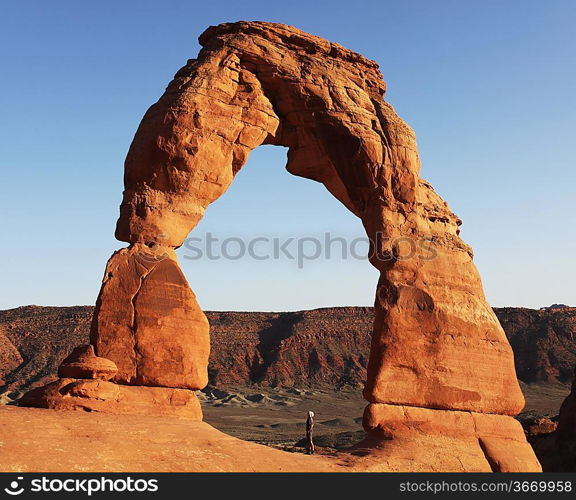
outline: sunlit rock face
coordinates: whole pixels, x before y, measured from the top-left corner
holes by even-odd
[[[264,143],[288,147],[287,171],[320,182],[349,210],[359,217],[371,242],[370,261],[380,272],[375,301],[375,318],[364,398],[371,402],[364,424],[373,437],[379,437],[379,464],[392,463],[400,455],[417,470],[448,470],[453,466],[437,457],[469,448],[474,470],[538,470],[539,466],[518,425],[495,425],[522,410],[524,402],[515,374],[512,351],[500,325],[484,296],[480,277],[472,260],[472,250],[459,238],[459,220],[428,183],[419,177],[420,165],[414,133],[385,100],[385,84],[376,63],[336,44],[285,25],[259,22],[240,22],[208,28],[200,37],[201,53],[179,70],[161,98],[146,112],[132,143],[125,162],[125,190],[115,237],[131,245],[110,258],[95,312],[91,336],[97,355],[114,361],[120,370],[113,381],[128,384],[194,389],[204,386],[209,344],[207,323],[179,268],[174,253],[202,217],[208,205],[222,196],[253,149]],[[455,422],[452,439],[431,453],[431,435],[442,433],[446,410]],[[452,445],[461,436],[481,444],[473,448]],[[423,417],[430,435],[423,437],[414,421]],[[400,406],[419,409],[399,415],[394,409]]]
[[[194,390],[203,388],[209,382],[207,369],[210,345],[208,320],[200,308],[178,264],[174,251],[168,248],[164,254],[154,254],[144,245],[136,244],[128,248],[121,249],[112,256],[107,265],[104,279],[93,317],[91,332],[91,340],[100,356],[113,360],[118,367],[118,372],[113,381],[124,384],[184,388]]]

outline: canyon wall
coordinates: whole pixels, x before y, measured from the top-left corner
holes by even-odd
[[[295,312],[205,312],[210,323],[211,345],[208,371],[210,384],[216,386],[260,384],[301,387],[325,387],[360,386],[365,382],[371,330],[374,312],[372,307],[339,307]],[[93,306],[59,307],[26,306],[0,312],[0,348],[2,375],[5,380],[0,391],[18,393],[54,379],[59,365],[75,346],[88,343]],[[538,310],[522,308],[494,308],[513,347],[518,378],[525,383],[571,382],[576,361],[576,308]]]

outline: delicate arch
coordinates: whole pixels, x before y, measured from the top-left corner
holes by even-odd
[[[200,38],[202,52],[179,71],[160,100],[148,110],[131,145],[125,164],[125,192],[115,236],[130,244],[109,258],[91,327],[91,345],[75,349],[59,368],[60,379],[23,396],[22,404],[51,408],[178,416],[201,420],[201,407],[193,391],[208,384],[209,325],[179,267],[174,250],[199,221],[208,205],[224,193],[252,149],[264,143],[288,146],[288,171],[323,183],[330,192],[361,219],[371,242],[371,262],[380,272],[375,301],[375,318],[364,397],[369,401],[363,421],[369,437],[344,459],[361,467],[357,470],[394,471],[541,471],[519,423],[509,416],[521,411],[523,400],[515,374],[512,352],[503,331],[485,299],[470,248],[459,238],[459,221],[446,204],[419,175],[419,161],[413,132],[383,99],[385,88],[376,64],[340,46],[288,26],[257,22],[242,22],[209,28]]]
[[[361,218],[375,251],[371,262],[382,272],[376,295],[376,317],[365,397],[372,402],[514,414],[522,408],[523,400],[514,372],[512,353],[503,332],[483,295],[480,279],[472,262],[471,249],[458,238],[458,219],[427,183],[419,178],[419,162],[414,133],[384,100],[385,86],[376,63],[326,40],[278,24],[243,22],[209,28],[200,38],[203,50],[176,74],[163,96],[147,111],[132,143],[125,164],[125,192],[115,236],[128,243],[171,248],[178,247],[200,219],[208,205],[222,195],[245,162],[250,151],[262,143],[288,146],[288,171],[320,182],[352,212]],[[409,238],[414,247],[426,245],[426,254],[402,260],[399,241]],[[93,332],[99,352],[108,357],[110,340],[99,342],[98,321]]]

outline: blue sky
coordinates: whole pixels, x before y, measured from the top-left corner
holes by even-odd
[[[575,167],[576,93],[575,1],[353,1],[277,2],[107,1],[50,1],[3,2],[0,20],[0,172],[0,221],[3,233],[0,263],[2,282],[0,309],[27,304],[52,305],[94,304],[106,260],[121,244],[112,238],[122,191],[122,167],[125,154],[143,113],[159,96],[178,68],[198,53],[197,37],[207,26],[241,19],[283,22],[342,44],[379,62],[388,86],[387,99],[416,131],[423,164],[422,173],[463,220],[462,237],[473,246],[489,301],[496,306],[540,307],[557,301],[576,305]],[[377,274],[365,260],[331,258],[309,262],[300,270],[293,260],[189,260],[184,248],[179,251],[182,266],[203,308],[229,310],[290,310],[336,305],[371,305]],[[316,183],[294,177],[284,171],[286,150],[266,146],[256,150],[228,192],[211,207],[192,237],[209,231],[218,237],[239,236],[299,237],[329,233],[351,239],[362,236],[361,224]]]

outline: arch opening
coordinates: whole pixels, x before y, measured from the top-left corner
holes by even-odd
[[[207,209],[205,215],[176,252],[187,280],[196,284],[198,301],[204,310],[249,311],[295,311],[324,307],[373,305],[373,289],[377,281],[376,270],[366,262],[368,242],[359,219],[349,211],[320,184],[288,173],[285,169],[287,148],[264,145],[253,150],[247,162],[223,195]]]
[[[200,393],[205,421],[227,433],[264,442],[297,442],[301,437],[300,418],[313,408],[320,421],[333,422],[321,427],[321,442],[333,442],[342,447],[359,440],[362,400],[359,389],[365,383],[373,313],[371,307],[347,307],[356,305],[371,306],[377,277],[366,259],[368,245],[360,221],[318,183],[289,174],[283,167],[286,151],[283,147],[262,145],[253,150],[245,166],[237,174],[227,191],[207,209],[203,218],[177,253],[184,272],[195,285],[198,299],[210,323],[211,352],[208,375],[209,385]],[[259,257],[267,253],[271,259],[253,261],[250,255],[227,260],[222,253],[227,237],[242,242],[246,246],[264,235],[267,239],[257,250]],[[333,239],[329,257],[323,249],[316,262],[313,251],[300,269],[298,259],[298,239],[311,239],[324,246],[326,233]],[[274,239],[279,245],[294,240],[287,248],[292,257],[273,258]],[[354,250],[358,257],[348,255],[350,243],[360,238],[364,242]],[[254,414],[254,422],[237,423],[247,410]],[[204,258],[207,248],[208,232],[212,258]],[[360,297],[364,297],[363,303],[352,303]],[[198,238],[189,246],[189,237]],[[189,259],[191,254],[197,255],[199,259]]]

